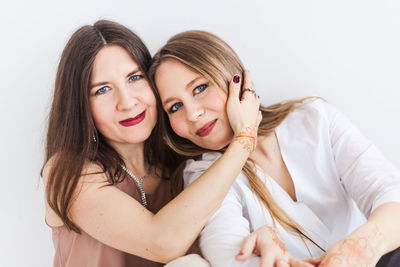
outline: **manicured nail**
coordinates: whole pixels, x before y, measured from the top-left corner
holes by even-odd
[[[233,78],[233,82],[235,83],[239,83],[240,81],[240,76],[239,75],[235,75]]]
[[[241,252],[237,255],[239,256],[243,256],[244,254],[245,253]]]

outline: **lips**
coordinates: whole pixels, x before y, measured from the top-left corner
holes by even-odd
[[[138,124],[144,120],[146,111],[143,111],[143,112],[132,118],[129,118],[118,122],[123,126],[128,127],[133,126]]]
[[[199,129],[196,132],[197,135],[201,137],[204,137],[211,133],[211,132],[216,124],[217,120],[217,119],[214,120],[209,122],[204,125]]]

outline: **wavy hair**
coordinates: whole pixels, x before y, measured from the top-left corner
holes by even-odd
[[[149,70],[148,74],[154,88],[156,88],[155,77],[157,70],[164,61],[172,60],[176,61],[193,71],[201,75],[226,92],[228,92],[229,83],[233,75],[244,72],[245,68],[238,56],[228,44],[218,37],[208,32],[202,31],[187,31],[176,35],[169,39],[165,45],[154,55],[152,64]],[[275,226],[275,221],[278,221],[280,225],[290,232],[295,233],[308,240],[323,250],[321,247],[308,237],[304,231],[278,204],[274,199],[265,184],[256,173],[255,163],[250,159],[245,164],[242,170],[246,176],[253,191],[267,209]],[[276,104],[266,107],[261,106],[262,120],[258,129],[258,136],[266,136],[274,132],[275,128],[279,126],[292,111],[308,97],[301,99],[288,101]],[[160,123],[164,130],[164,138],[169,146],[175,151],[190,158],[196,158],[208,150],[200,147],[188,140],[177,135],[171,127],[167,114],[163,112],[159,92],[156,93],[159,109],[159,113],[163,113]],[[184,166],[182,164],[173,175],[173,179],[176,193],[182,190],[183,185],[182,172]],[[225,148],[220,151],[225,152]]]
[[[67,228],[80,233],[80,229],[71,219],[68,213],[69,208],[80,177],[90,173],[83,173],[86,162],[95,162],[108,177],[110,185],[121,182],[126,177],[120,166],[123,162],[121,157],[113,147],[109,145],[102,134],[97,130],[90,110],[89,97],[90,84],[93,66],[97,54],[104,46],[117,45],[125,49],[143,72],[147,80],[147,72],[151,63],[151,56],[147,48],[138,36],[123,25],[108,20],[101,20],[91,25],[87,25],[80,28],[72,35],[62,53],[57,72],[51,108],[48,118],[48,125],[45,154],[45,161],[41,172],[51,158],[48,180],[46,187],[46,200],[50,206],[61,219]],[[170,168],[174,168],[175,160],[174,154],[162,140],[160,128],[157,123],[149,138],[145,141],[144,150],[145,161],[150,165],[158,167],[163,178],[168,176]]]

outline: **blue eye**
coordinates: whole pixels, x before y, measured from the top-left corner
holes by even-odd
[[[99,95],[103,94],[107,92],[109,88],[108,86],[103,86],[105,87],[102,87],[95,92],[95,95]]]
[[[169,112],[169,113],[173,113],[177,111],[183,104],[180,102],[174,104],[170,107]]]
[[[203,84],[198,86],[193,90],[194,93],[197,94],[203,92],[208,86],[207,84]]]
[[[134,82],[132,81],[136,81],[142,78],[144,76],[140,75],[133,75],[127,80]]]

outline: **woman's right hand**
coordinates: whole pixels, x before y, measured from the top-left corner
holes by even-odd
[[[257,130],[262,118],[261,111],[259,110],[260,102],[258,97],[255,92],[246,88],[252,89],[253,87],[249,71],[245,71],[243,79],[243,92],[240,98],[241,78],[239,75],[235,75],[231,80],[229,87],[229,96],[227,102],[227,112],[230,124],[234,134],[234,138],[243,138],[252,139],[253,144],[250,150],[254,150],[257,137]]]
[[[278,231],[274,227],[263,226],[258,229],[245,238],[240,249],[240,253],[236,256],[236,260],[240,261],[244,261],[253,254],[260,255],[260,267],[271,267],[275,266],[282,267],[311,267],[318,266],[320,260],[315,258],[301,259],[296,259],[287,251],[285,246],[279,235]]]

